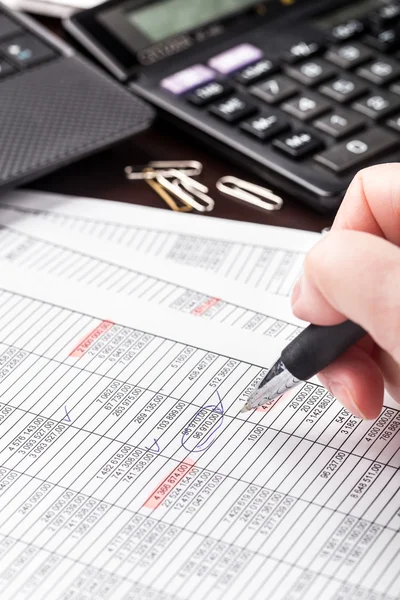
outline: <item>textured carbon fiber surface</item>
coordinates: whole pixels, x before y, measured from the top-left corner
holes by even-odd
[[[152,117],[152,110],[142,102],[80,57],[60,57],[55,60],[18,74],[0,82],[0,187],[20,184],[105,147],[140,131],[148,126]]]

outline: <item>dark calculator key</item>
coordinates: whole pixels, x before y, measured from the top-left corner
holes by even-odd
[[[368,20],[372,28],[376,30],[380,30],[397,21],[400,17],[400,5],[396,3],[389,3],[379,8],[368,15]]]
[[[384,85],[396,78],[400,76],[400,66],[398,62],[390,59],[381,59],[360,67],[357,71],[358,75],[368,80],[377,85]]]
[[[335,46],[330,48],[325,55],[327,59],[343,69],[353,68],[365,62],[371,58],[371,51],[360,43],[353,43],[340,46]]]
[[[190,93],[185,97],[189,102],[197,106],[204,106],[227,95],[233,91],[233,89],[231,85],[227,83],[214,81],[201,86]]]
[[[253,95],[270,104],[275,104],[281,102],[294,95],[298,92],[298,86],[288,78],[282,75],[278,75],[262,83],[252,87],[250,90]]]
[[[398,81],[396,81],[389,86],[389,90],[394,93],[398,95],[400,95],[400,80]]]
[[[387,121],[386,122],[385,124],[392,129],[393,129],[397,132],[400,133],[400,115],[395,115]]]
[[[322,99],[316,96],[306,94],[294,98],[286,102],[281,106],[283,110],[293,116],[303,121],[307,121],[317,117],[331,108],[330,104]]]
[[[348,77],[341,77],[334,80],[323,85],[319,88],[320,92],[341,103],[345,103],[355,99],[369,90],[365,84],[358,80],[350,76]]]
[[[53,58],[56,56],[55,52],[49,47],[31,34],[25,34],[11,39],[7,42],[0,45],[0,48],[10,61],[20,67],[29,67]]]
[[[380,128],[372,128],[360,134],[355,138],[338,144],[320,154],[315,156],[315,160],[319,163],[339,174],[352,169],[358,168],[361,164],[374,158],[378,155],[386,152],[398,145],[398,136]]]
[[[1,60],[0,58],[0,79],[4,77],[5,77],[13,72],[15,72],[15,69],[8,63],[4,60]]]
[[[289,129],[289,124],[278,116],[273,114],[264,113],[244,121],[240,124],[240,128],[247,133],[263,141],[269,139],[278,135]]]
[[[5,15],[0,15],[0,39],[1,41],[6,38],[15,35],[19,33],[23,33],[23,30],[20,25],[13,21],[12,19]]]
[[[238,72],[235,76],[236,81],[237,81],[243,85],[249,85],[254,84],[261,80],[278,71],[279,68],[277,64],[268,59],[263,59],[255,63],[246,67]]]
[[[362,21],[356,19],[352,19],[344,23],[339,24],[332,29],[330,33],[331,40],[338,42],[342,42],[350,40],[360,35],[365,31],[365,27]]]
[[[363,42],[368,45],[382,53],[386,53],[393,52],[400,47],[400,32],[398,28],[393,29],[388,29],[372,34],[368,35],[363,38]]]
[[[277,149],[293,158],[301,158],[307,155],[315,152],[319,150],[323,147],[322,141],[316,136],[309,132],[302,131],[278,138],[273,141],[273,146]]]
[[[372,94],[362,98],[353,103],[352,107],[366,116],[376,120],[387,116],[399,109],[400,109],[400,98],[388,93],[383,94]]]
[[[336,71],[334,67],[324,60],[316,59],[317,60],[308,61],[296,66],[288,66],[286,69],[286,73],[301,83],[308,86],[316,85],[335,75]]]
[[[348,136],[358,130],[362,129],[365,124],[365,122],[363,118],[355,113],[341,109],[321,117],[312,124],[321,131],[337,139]]]
[[[309,42],[301,41],[294,45],[283,55],[283,59],[287,62],[294,64],[299,62],[304,59],[309,58],[321,53],[324,49],[322,45],[316,42]]]
[[[216,104],[210,106],[209,111],[215,116],[229,123],[235,123],[246,118],[255,112],[257,108],[246,99],[236,95],[228,98]]]

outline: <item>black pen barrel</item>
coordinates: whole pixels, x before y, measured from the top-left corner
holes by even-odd
[[[296,378],[303,381],[311,378],[329,365],[363,337],[367,334],[362,327],[349,320],[338,325],[332,326],[322,326],[310,325],[302,332],[286,347],[282,353],[281,358],[288,371]]]

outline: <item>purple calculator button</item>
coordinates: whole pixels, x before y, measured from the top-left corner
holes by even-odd
[[[211,81],[215,78],[215,72],[210,68],[200,64],[197,64],[178,72],[162,80],[160,85],[164,89],[176,95],[183,94],[193,89]]]
[[[229,74],[245,66],[262,58],[263,54],[259,48],[250,44],[244,43],[230,49],[210,59],[208,63],[211,68],[222,74]]]

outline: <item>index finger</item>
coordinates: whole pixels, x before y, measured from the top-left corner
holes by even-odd
[[[333,229],[349,229],[366,232],[385,238],[395,244],[400,246],[400,163],[388,163],[364,169],[357,174],[350,185],[334,222]]]

